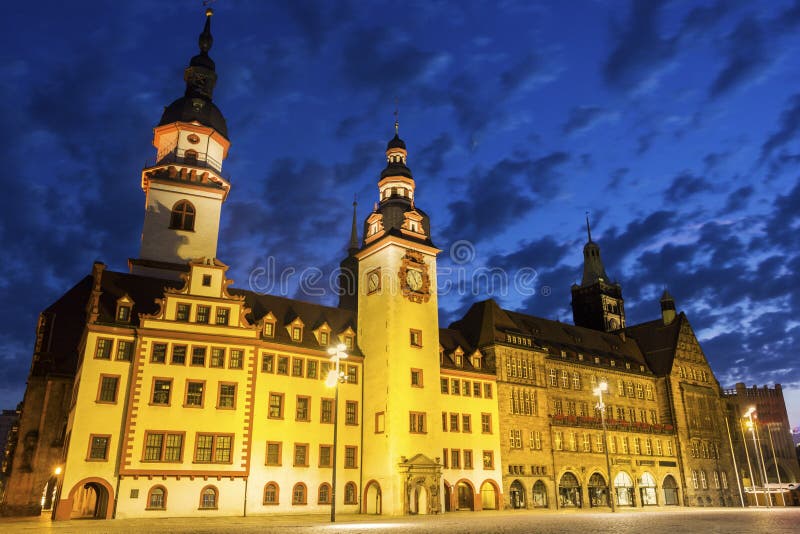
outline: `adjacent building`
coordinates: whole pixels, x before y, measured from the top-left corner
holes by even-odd
[[[725,423],[731,397],[723,394],[687,319],[665,291],[658,319],[634,326],[626,323],[621,283],[610,281],[587,225],[583,280],[572,288],[573,325],[503,309],[493,300],[478,302],[448,328],[440,328],[436,273],[438,249],[432,239],[430,218],[420,207],[432,200],[416,197],[416,182],[396,123],[377,182],[377,203],[364,222],[361,240],[355,214],[341,281],[343,292],[337,308],[235,288],[217,254],[220,213],[232,187],[222,167],[231,146],[224,117],[212,100],[217,74],[209,53],[212,43],[209,9],[198,49],[185,71],[186,93],[167,107],[154,131],[155,163],[141,172],[146,201],[140,255],[129,261],[129,272],[113,272],[102,263],[41,314],[3,510],[4,514],[34,514],[52,508],[54,519],[293,513],[327,513],[334,502],[339,511],[389,515],[445,513],[456,510],[700,506],[738,506],[737,478]],[[348,356],[330,359],[331,346]],[[786,477],[798,478],[787,458]]]

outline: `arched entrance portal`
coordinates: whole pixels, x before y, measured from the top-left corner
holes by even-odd
[[[90,481],[77,485],[72,491],[72,510],[70,516],[71,519],[106,519],[109,511],[109,490],[102,484],[95,481]]]
[[[519,480],[514,480],[510,487],[510,505],[512,509],[520,509],[526,507],[525,492],[524,486],[522,484]]]
[[[42,511],[51,511],[53,507],[56,495],[57,489],[57,477],[52,476],[44,486],[41,498],[41,507]]]
[[[485,510],[496,510],[498,507],[498,492],[496,486],[491,481],[487,480],[482,483],[480,490],[482,509]]]
[[[533,490],[532,494],[533,506],[539,508],[545,508],[548,506],[547,499],[547,492],[545,484],[542,480],[538,480],[533,486]]]
[[[459,481],[456,486],[456,496],[457,500],[456,505],[456,510],[474,510],[474,491],[471,485],[465,481]]]
[[[622,471],[617,474],[614,480],[614,486],[616,491],[617,505],[620,506],[635,506],[633,482],[630,476],[626,472]]]
[[[648,472],[644,472],[641,477],[639,486],[640,488],[640,497],[642,506],[653,505],[657,505],[656,490],[656,481],[652,474]]]
[[[679,505],[678,496],[678,486],[675,480],[671,475],[667,475],[664,480],[662,486],[663,491],[664,495],[664,505]]]
[[[581,492],[581,488],[575,475],[567,471],[561,478],[558,489],[559,493],[559,505],[563,508],[580,508],[582,505]]]
[[[608,496],[608,488],[604,477],[599,473],[595,472],[590,478],[588,485],[588,489],[590,504],[591,507],[603,507],[609,505]]]
[[[367,485],[364,493],[363,506],[364,513],[379,515],[382,513],[382,494],[380,486],[377,481],[371,480]]]
[[[449,512],[452,511],[452,494],[453,496],[452,486],[445,481],[444,484],[444,504],[445,512]]]
[[[424,515],[429,513],[429,497],[428,490],[423,484],[417,484],[412,490],[412,495],[410,501],[410,513],[415,514]]]

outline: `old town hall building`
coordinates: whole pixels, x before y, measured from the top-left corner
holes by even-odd
[[[626,324],[621,286],[607,277],[597,243],[587,236],[582,283],[571,288],[575,326],[502,309],[493,299],[476,303],[450,327],[440,329],[436,274],[437,248],[431,237],[431,222],[421,207],[433,200],[417,197],[405,142],[397,135],[387,143],[385,168],[379,173],[376,208],[366,217],[360,241],[355,220],[344,268],[354,274],[337,308],[234,288],[217,254],[220,214],[232,186],[221,169],[231,146],[224,116],[211,99],[216,81],[209,12],[199,42],[200,50],[185,70],[186,93],[168,106],[154,130],[155,164],[142,170],[141,184],[146,200],[140,253],[127,272],[113,272],[101,263],[41,314],[2,514],[33,514],[50,509],[55,519],[330,512],[332,500],[341,512],[393,515],[443,513],[455,510],[703,506],[738,506],[737,478],[726,428],[726,401],[687,318],[665,291],[658,319],[639,325]],[[328,348],[341,345],[348,358],[341,360],[340,383],[325,381],[333,364]],[[783,476],[797,479],[797,465],[782,465]],[[597,390],[607,384],[600,405]]]

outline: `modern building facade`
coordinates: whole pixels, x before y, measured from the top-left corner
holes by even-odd
[[[167,107],[154,131],[155,163],[142,171],[141,183],[146,199],[141,248],[126,274],[109,270],[101,263],[41,315],[3,514],[37,513],[52,506],[54,519],[293,513],[327,513],[334,502],[338,511],[395,515],[497,509],[736,505],[736,472],[725,432],[726,401],[686,317],[665,291],[659,319],[633,327],[626,324],[621,285],[608,280],[597,243],[587,236],[583,282],[571,288],[575,326],[505,310],[492,300],[477,303],[447,329],[439,326],[436,271],[438,250],[431,237],[431,220],[420,207],[432,200],[416,198],[416,181],[407,163],[408,149],[396,130],[386,149],[386,166],[379,176],[376,207],[365,220],[360,241],[354,216],[339,307],[331,307],[234,288],[217,253],[219,217],[231,187],[222,167],[231,144],[224,117],[212,100],[216,71],[209,54],[212,43],[209,11],[196,55],[185,70],[186,94]],[[326,383],[333,364],[328,349],[340,345],[347,355],[333,384]]]

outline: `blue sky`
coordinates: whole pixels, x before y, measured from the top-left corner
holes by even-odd
[[[587,210],[609,274],[622,284],[629,325],[658,317],[658,297],[667,286],[694,327],[722,386],[783,383],[792,424],[800,425],[800,215],[800,1],[738,1],[404,2],[241,2],[215,1],[213,57],[219,77],[214,99],[227,118],[232,147],[225,167],[234,190],[224,208],[219,254],[239,287],[247,287],[258,268],[294,269],[286,294],[332,304],[337,300],[325,283],[298,283],[315,266],[326,280],[341,258],[348,238],[353,194],[358,196],[360,222],[372,208],[398,101],[401,130],[417,184],[417,205],[430,214],[434,242],[443,250],[439,262],[448,289],[440,297],[442,325],[456,319],[473,302],[491,295],[505,307],[571,322],[569,287],[580,278]],[[95,259],[121,271],[138,252],[144,204],[139,171],[155,155],[150,139],[163,107],[183,93],[182,71],[194,53],[204,18],[201,1],[141,2],[46,2],[6,5],[0,26],[0,106],[4,194],[0,200],[0,242],[5,252],[0,279],[0,405],[10,408],[22,398],[38,313],[90,270]],[[473,284],[482,267],[506,271],[508,284]]]

